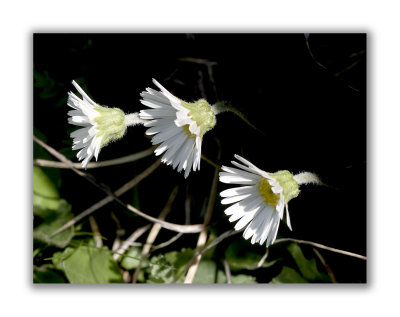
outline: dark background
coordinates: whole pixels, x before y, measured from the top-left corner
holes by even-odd
[[[278,236],[309,240],[360,254],[366,254],[366,34],[79,34],[34,34],[34,134],[45,138],[47,143],[75,161],[76,151],[72,152],[69,134],[77,128],[67,124],[67,91],[74,91],[71,81],[75,79],[98,104],[121,108],[126,113],[136,112],[144,108],[139,101],[139,94],[147,87],[154,87],[150,79],[155,78],[174,95],[189,102],[204,97],[212,104],[219,100],[227,101],[242,112],[263,134],[253,129],[232,113],[218,114],[216,126],[203,139],[202,153],[217,164],[229,166],[234,154],[240,154],[262,169],[271,172],[286,169],[294,173],[309,171],[318,174],[329,187],[304,186],[299,197],[289,203],[293,233],[282,223]],[[209,194],[214,168],[202,160],[200,172],[192,172],[187,181],[171,167],[163,165],[136,188],[122,197],[124,201],[132,203],[146,213],[157,216],[175,185],[180,184],[179,194],[168,222],[184,223],[183,201],[188,194],[192,198],[191,223],[202,223],[205,200]],[[62,197],[72,204],[74,214],[79,213],[103,197],[103,193],[67,170],[62,170],[56,179]],[[320,250],[339,282],[366,282],[366,261]],[[152,163],[155,156],[133,163],[101,169],[88,170],[98,181],[106,184],[112,189],[118,188]],[[151,144],[149,139],[143,137],[145,129],[141,127],[129,128],[125,137],[101,150],[100,160],[112,159],[147,149]],[[105,237],[116,230],[111,225],[109,210],[117,214],[128,236],[134,229],[146,222],[115,205],[111,204],[97,212],[100,230]],[[215,234],[232,228],[217,198],[213,219]],[[195,247],[197,235],[187,235],[178,242],[178,247]],[[187,58],[207,60],[216,63],[212,68],[213,83],[205,63],[189,62]],[[163,230],[159,237],[161,242],[174,234]],[[221,145],[221,159],[217,161],[218,141]],[[230,187],[220,182],[218,192]],[[259,281],[267,281],[270,277],[260,276]]]

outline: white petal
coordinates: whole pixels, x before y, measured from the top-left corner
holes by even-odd
[[[275,209],[268,205],[266,205],[265,208],[265,220],[263,224],[263,229],[262,233],[260,237],[259,243],[262,245],[266,240],[270,231],[273,217],[274,213],[276,213]]]
[[[280,222],[278,213],[274,213],[273,215],[273,219],[271,221],[271,228],[268,234],[267,242],[266,245],[267,247],[274,243],[274,242],[276,238],[279,227]]]
[[[284,205],[284,198],[283,194],[280,194],[280,198],[276,207],[275,207],[278,212],[280,219],[284,218],[283,217]]]
[[[251,173],[238,169],[231,167],[222,166],[222,170],[223,170],[227,172],[232,173],[232,174],[242,176],[246,178],[259,180],[259,179],[263,178],[261,176],[257,174]]]
[[[190,156],[195,145],[193,138],[187,138],[187,139],[184,145],[180,151],[176,159],[177,162],[179,162],[178,171],[179,173],[183,168],[186,163],[187,165],[187,160],[189,156],[189,154]],[[175,168],[176,167],[174,163],[173,168]]]
[[[195,147],[194,147],[189,155],[189,158],[188,158],[186,167],[184,167],[185,171],[184,177],[187,178],[192,168],[192,166],[195,156],[195,151],[196,151]]]
[[[221,192],[220,195],[222,197],[229,197],[237,195],[241,195],[247,193],[253,192],[258,188],[255,186],[239,186],[241,187],[236,187],[227,189]]]
[[[173,123],[174,119],[170,117],[168,117],[164,118],[151,120],[145,123],[144,126],[147,127],[162,127],[166,125],[171,125],[175,124]]]
[[[82,96],[84,100],[86,100],[91,104],[95,106],[96,104],[83,90],[73,79],[72,83],[78,91]]]
[[[242,218],[237,222],[234,228],[237,232],[238,231],[244,228],[250,221],[254,219],[255,214],[262,208],[262,206],[258,206],[258,207],[244,214]]]
[[[165,141],[169,139],[174,137],[180,133],[184,133],[183,130],[183,129],[170,125],[171,126],[167,127],[164,129],[159,133],[152,138],[152,144],[157,144]]]
[[[175,110],[171,109],[148,109],[144,110],[141,110],[139,114],[140,117],[144,119],[164,118],[165,117],[174,117],[177,115],[176,114]]]
[[[243,234],[243,236],[246,240],[248,239],[256,233],[259,228],[259,227],[262,222],[263,218],[261,217],[260,216],[260,211],[258,211],[254,218],[250,223],[245,230]],[[254,243],[253,241],[252,243]]]
[[[89,134],[89,129],[92,127],[90,126],[83,128],[73,131],[70,135],[71,138],[79,138],[83,139],[85,136]]]
[[[169,142],[170,140],[169,147],[163,157],[162,160],[164,162],[168,165],[170,165],[172,163],[174,156],[176,153],[182,146],[186,138],[186,135],[182,132],[175,137],[175,138],[168,140]]]
[[[157,147],[154,151],[155,155],[158,156],[162,154],[163,152],[167,150],[168,146],[166,143],[163,143]]]
[[[261,176],[262,176],[261,173],[262,172],[260,169],[260,171],[253,168],[247,167],[235,161],[231,161],[232,164],[240,168],[245,171],[247,171],[251,173],[257,174]]]
[[[167,109],[171,106],[170,105],[163,102],[158,101],[154,100],[149,100],[145,98],[146,99],[140,101],[142,104],[151,108],[158,109]]]
[[[291,224],[290,217],[288,209],[288,205],[286,203],[286,220],[287,226],[288,226],[291,231],[292,229]]]
[[[242,176],[229,173],[225,172],[220,172],[219,175],[219,180],[224,183],[233,184],[242,184],[251,185],[259,183],[257,182],[259,181],[252,178],[249,178]]]
[[[234,216],[229,219],[231,222],[237,220],[241,217],[246,213],[251,211],[255,209],[260,205],[264,204],[264,203],[263,199],[256,195],[253,195],[231,206],[224,211],[226,215],[230,215]]]
[[[254,194],[252,193],[248,193],[246,194],[234,196],[221,200],[221,204],[230,204],[235,203],[244,199]]]

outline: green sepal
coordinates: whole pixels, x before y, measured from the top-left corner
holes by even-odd
[[[280,185],[283,189],[284,200],[286,204],[292,199],[298,196],[300,192],[298,184],[293,177],[293,176],[290,172],[286,170],[282,170],[275,173],[270,173],[270,175],[278,181]]]
[[[189,113],[191,117],[197,124],[200,128],[200,138],[202,138],[205,133],[210,130],[215,126],[216,122],[216,117],[209,103],[204,99],[200,99],[194,103],[190,103],[183,101],[181,101],[183,107],[189,110]]]
[[[117,108],[110,108],[99,106],[94,109],[100,114],[94,120],[97,125],[97,132],[96,136],[102,138],[101,147],[103,147],[112,141],[120,139],[124,135],[126,130],[125,119],[125,115],[121,109]]]

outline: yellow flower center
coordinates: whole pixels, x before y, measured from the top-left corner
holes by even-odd
[[[262,178],[260,182],[259,183],[259,187],[260,193],[264,199],[265,202],[270,205],[274,207],[278,204],[280,198],[280,194],[276,194],[272,192],[271,186],[266,178]]]
[[[191,133],[189,129],[189,124],[185,125],[184,124],[183,128],[187,135],[191,138],[195,138],[196,136],[196,135]]]

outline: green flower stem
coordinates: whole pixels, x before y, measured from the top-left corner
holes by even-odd
[[[248,125],[262,134],[265,135],[265,133],[252,124],[246,117],[245,115],[235,108],[224,101],[220,101],[210,107],[216,116],[217,115],[224,112],[231,112],[238,116],[241,119]]]

